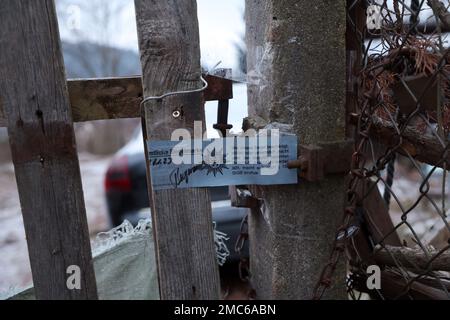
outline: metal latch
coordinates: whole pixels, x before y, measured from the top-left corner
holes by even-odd
[[[326,175],[332,174],[345,173],[349,172],[351,168],[351,161],[353,152],[354,142],[352,139],[341,142],[321,143],[317,145],[299,145],[299,159],[288,162],[288,168],[293,169],[295,168],[300,169],[299,176],[304,179],[311,182],[319,181],[324,179]]]

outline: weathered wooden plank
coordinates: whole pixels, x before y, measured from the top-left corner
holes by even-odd
[[[373,238],[373,241],[377,244],[383,243],[384,245],[401,246],[401,242],[389,213],[389,210],[379,191],[377,185],[371,181],[362,182],[358,193],[364,195],[363,202],[363,208],[364,220],[366,221],[368,230]]]
[[[4,0],[0,7],[0,90],[0,94],[7,122],[9,136],[23,216],[36,295],[38,299],[97,299],[97,294],[79,166],[67,91],[54,2],[50,0],[35,1],[17,0]],[[79,266],[81,273],[81,289],[70,290],[67,285],[67,268],[72,265]]]
[[[380,299],[381,297],[386,300],[448,300],[449,298],[448,294],[443,289],[443,285],[448,285],[445,280],[440,282],[435,279],[425,281],[424,277],[419,278],[415,281],[411,283],[401,274],[397,271],[389,269],[381,271],[381,290],[377,291],[367,289],[366,281],[358,281],[354,283],[355,289],[368,294],[374,299]],[[409,279],[411,279],[417,275],[410,274]]]
[[[421,282],[420,279],[411,283],[408,288],[408,283],[402,275],[393,272],[389,270],[381,271],[381,289],[380,291],[384,299],[389,300],[449,300],[449,295],[440,287],[434,287]],[[362,288],[361,292],[367,291],[367,289]],[[368,294],[374,295],[373,291]]]
[[[206,189],[185,189],[181,190],[150,191],[159,276],[160,293],[161,299],[218,299],[220,289],[217,263],[215,257],[211,212],[210,195]],[[139,42],[143,75],[144,97],[157,96],[170,92],[200,88],[200,56],[196,0],[159,0],[153,1],[135,0]],[[151,101],[146,106],[144,131],[147,138],[153,140],[169,139],[173,130],[180,128],[193,129],[194,120],[205,122],[201,94],[193,94],[173,96],[162,101]],[[175,109],[182,110],[182,117],[174,118],[172,114]]]
[[[79,122],[109,119],[132,118],[136,118],[140,117],[140,110],[139,106],[142,100],[142,82],[140,77],[130,77],[128,78],[116,78],[80,80],[68,81],[68,86],[73,118],[75,122]]]
[[[421,249],[413,249],[405,247],[385,246],[384,248],[380,248],[375,252],[374,257],[377,263],[381,265],[392,266],[394,267],[399,266],[413,270],[425,270],[450,271],[450,252],[445,251],[441,253],[437,251],[431,251],[427,256]],[[432,263],[428,263],[431,261],[432,259]]]
[[[408,156],[408,154],[415,159],[433,166],[444,167],[444,163],[450,163],[450,154],[445,154],[446,148],[441,143],[438,138],[429,133],[423,133],[413,126],[409,126],[404,129],[401,136],[399,136],[395,127],[392,122],[381,119],[375,116],[372,116],[371,128],[369,133],[372,138],[386,146],[395,146],[401,142],[401,145],[395,151],[403,155]]]
[[[352,261],[358,261],[362,259],[367,262],[375,264],[373,256],[373,250],[375,246],[381,243],[384,245],[401,246],[402,245],[390,216],[388,208],[380,193],[376,184],[371,181],[359,181],[357,189],[358,194],[362,195],[362,207],[356,208],[356,213],[363,223],[360,227],[360,231],[356,235],[352,242],[353,246],[352,253],[353,257]]]
[[[142,100],[142,81],[141,77],[121,77],[117,78],[82,79],[74,80],[68,80],[68,88],[72,113],[73,122],[79,122],[99,120],[129,118],[136,118],[140,117],[140,104]],[[225,100],[232,99],[233,95],[232,86],[232,81],[230,80],[210,75],[204,75],[209,85],[203,94],[205,101]],[[0,100],[0,127],[6,127],[6,119],[3,110],[2,105]]]

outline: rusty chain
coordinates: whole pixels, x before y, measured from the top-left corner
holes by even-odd
[[[241,223],[240,230],[240,234],[236,242],[235,247],[235,252],[239,253],[240,258],[238,270],[240,279],[245,282],[249,281],[250,274],[249,269],[249,260],[243,256],[243,251],[246,243],[247,243],[249,236],[248,223],[249,213],[247,213],[243,219]]]
[[[341,225],[337,230],[330,258],[328,262],[323,269],[313,293],[313,300],[320,300],[323,296],[326,290],[331,287],[334,273],[341,258],[345,251],[346,245],[346,241],[355,234],[359,227],[351,224],[355,216],[355,207],[347,207],[344,212],[343,220]],[[350,203],[358,197],[357,189],[357,181],[363,175],[358,168],[363,154],[361,150],[363,146],[363,141],[368,138],[367,134],[361,133],[363,140],[357,145],[357,149],[352,157],[352,164],[350,188],[347,192],[347,201]]]

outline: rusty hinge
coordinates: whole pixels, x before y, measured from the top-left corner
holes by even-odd
[[[347,140],[342,142],[322,143],[315,145],[299,145],[299,159],[288,162],[288,168],[292,169],[296,168],[300,169],[299,176],[305,180],[313,182],[322,180],[326,175],[330,174],[345,173],[350,171],[354,144],[354,140]]]

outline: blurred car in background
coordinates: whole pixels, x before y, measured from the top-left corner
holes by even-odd
[[[105,179],[105,190],[108,210],[110,219],[113,226],[118,226],[125,220],[130,221],[134,226],[141,219],[150,217],[150,213],[147,184],[146,171],[146,164],[142,132],[140,127],[134,133],[129,143],[116,153],[107,171]],[[240,234],[240,229],[241,223],[246,214],[248,209],[232,207],[227,186],[223,187],[215,187],[209,188],[211,196],[211,200],[213,220],[216,224],[216,229],[226,234],[229,239],[226,244],[230,252],[230,256],[227,261],[235,262],[240,259],[239,255],[235,253],[234,246]],[[248,257],[248,244],[244,249],[244,257]]]

